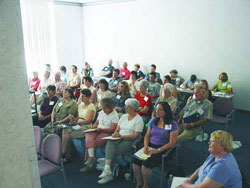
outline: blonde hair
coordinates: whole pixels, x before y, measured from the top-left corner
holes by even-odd
[[[223,147],[225,152],[231,152],[233,149],[233,139],[232,135],[225,131],[219,130],[217,131],[213,131],[215,132],[211,133],[211,138],[213,138],[219,145]]]

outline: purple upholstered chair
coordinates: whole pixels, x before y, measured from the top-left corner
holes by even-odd
[[[65,185],[66,187],[66,181],[65,174],[62,161],[62,145],[61,140],[59,136],[55,134],[49,134],[49,135],[45,137],[42,143],[42,148],[41,150],[43,159],[42,157],[42,159],[38,161],[39,169],[39,173],[41,178],[42,177],[51,174],[59,170],[61,170],[62,171]]]
[[[211,121],[211,122],[219,124],[225,125],[225,130],[228,130],[228,125],[230,121],[233,121],[234,115],[234,105],[232,99],[228,98],[217,98],[213,104],[213,117]]]
[[[41,157],[41,151],[42,137],[42,132],[40,127],[36,126],[33,127],[34,131],[35,141],[36,147],[36,151],[39,158]]]

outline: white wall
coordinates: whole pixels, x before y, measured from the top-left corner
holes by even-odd
[[[200,78],[206,78],[209,82],[211,87],[216,81],[220,72],[224,71],[227,72],[236,94],[234,101],[237,108],[246,110],[250,110],[250,88],[247,83],[249,74],[250,45],[250,1],[246,0],[188,0],[139,0],[134,2],[118,3],[83,7],[84,54],[85,60],[89,61],[92,66],[95,70],[99,70],[106,62],[108,58],[113,58],[116,64],[127,61],[132,69],[133,64],[138,63],[142,65],[144,69],[154,62],[157,66],[157,70],[163,75],[168,74],[171,69],[176,68],[181,76],[188,77],[194,72]]]
[[[59,68],[61,65],[65,65],[69,71],[70,66],[74,64],[75,65],[79,67],[79,71],[81,67],[82,69],[82,63],[84,59],[83,40],[82,12],[82,8],[81,6],[77,6],[77,4],[72,4],[54,3],[55,24],[57,49],[58,61]]]

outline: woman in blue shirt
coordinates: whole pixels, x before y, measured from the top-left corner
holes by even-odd
[[[237,188],[242,188],[242,179],[240,171],[237,163],[231,151],[233,150],[233,145],[232,147],[233,140],[231,135],[224,131],[219,130],[212,133],[209,143],[209,152],[211,153],[201,167],[200,167],[192,174],[190,178],[185,181],[179,188]]]

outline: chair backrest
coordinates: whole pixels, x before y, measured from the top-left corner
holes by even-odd
[[[61,161],[62,151],[62,146],[61,139],[58,135],[54,134],[49,134],[49,135],[45,137],[42,143],[42,156],[46,159],[58,165],[60,165]]]
[[[36,148],[36,152],[39,154],[41,154],[41,150],[42,138],[42,132],[40,127],[39,126],[35,126],[33,127],[34,131],[35,140]]]
[[[217,98],[213,104],[213,108],[214,114],[221,116],[224,116],[229,115],[234,108],[234,105],[232,99],[228,98]]]

